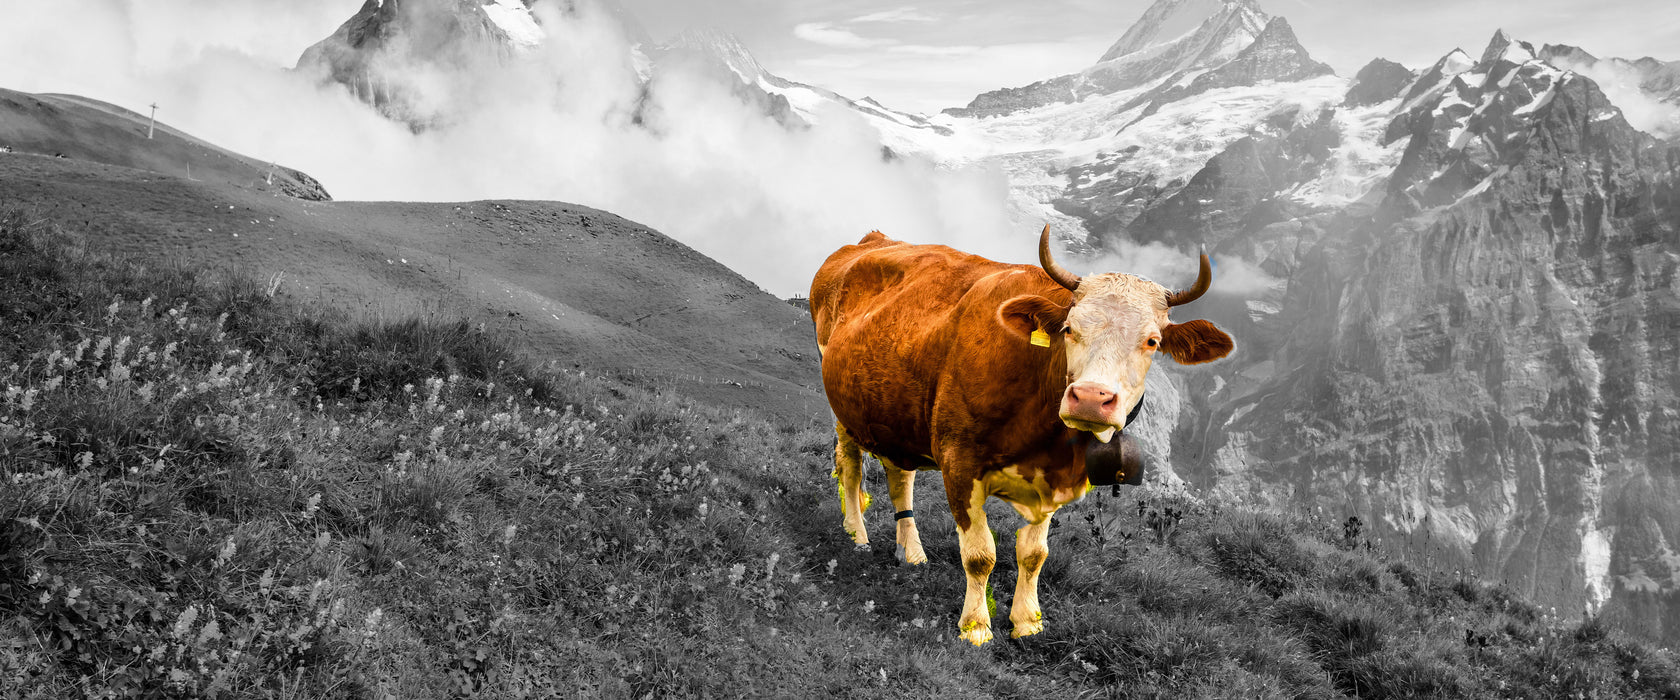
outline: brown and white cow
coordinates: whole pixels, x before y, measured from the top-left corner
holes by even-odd
[[[1108,443],[1143,395],[1147,373],[1158,351],[1185,365],[1207,362],[1226,356],[1234,347],[1230,336],[1204,319],[1175,324],[1168,320],[1169,308],[1198,299],[1211,285],[1211,266],[1204,252],[1197,283],[1179,292],[1127,273],[1074,276],[1052,259],[1047,225],[1039,240],[1040,266],[1001,263],[939,245],[914,245],[892,240],[877,231],[831,255],[815,275],[810,296],[826,392],[837,421],[836,469],[845,528],[858,545],[867,545],[860,449],[876,455],[886,467],[889,492],[897,515],[897,544],[910,565],[927,562],[912,513],[915,469],[939,469],[958,530],[967,588],[959,625],[962,637],[978,646],[993,638],[985,593],[997,552],[983,506],[990,495],[1010,503],[1027,523],[1017,531],[1018,580],[1010,614],[1015,638],[1044,629],[1036,592],[1052,514],[1089,491],[1080,430]]]

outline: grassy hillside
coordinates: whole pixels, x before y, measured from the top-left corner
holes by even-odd
[[[628,383],[730,406],[766,408],[800,416],[823,409],[810,318],[714,261],[661,234],[611,214],[567,203],[498,201],[455,203],[310,202],[212,182],[198,182],[99,163],[0,153],[0,201],[29,207],[43,217],[77,223],[100,250],[143,260],[181,260],[274,281],[280,290],[393,318],[424,316],[468,320],[500,331],[514,342],[567,358],[575,368],[616,374]]]
[[[1033,638],[972,649],[954,636],[962,579],[953,528],[933,475],[925,474],[920,518],[931,563],[911,570],[884,552],[854,552],[844,535],[829,473],[831,441],[822,412],[780,415],[722,409],[568,371],[570,362],[540,363],[476,324],[408,319],[369,320],[279,292],[263,281],[175,266],[133,267],[76,246],[117,237],[14,212],[0,216],[0,619],[0,698],[140,695],[171,697],[670,697],[861,695],[876,697],[1680,697],[1675,655],[1622,637],[1596,620],[1566,621],[1493,585],[1393,562],[1346,522],[1260,513],[1179,493],[1140,489],[1096,493],[1061,514],[1042,588],[1048,631]],[[1007,610],[1014,558],[1002,555],[994,578],[1000,611]],[[878,539],[890,536],[888,513],[868,513]],[[1005,548],[1012,516],[997,512]],[[878,467],[868,487],[884,498]]]
[[[311,177],[300,172],[223,149],[158,122],[150,140],[147,136],[151,118],[102,101],[73,95],[33,94],[0,89],[0,145],[16,152],[108,164],[263,193],[315,200],[331,199],[325,189]]]

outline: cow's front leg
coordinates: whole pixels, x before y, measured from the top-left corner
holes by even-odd
[[[868,505],[868,497],[862,488],[862,462],[860,446],[838,421],[836,427],[837,439],[835,455],[835,476],[837,480],[844,527],[857,546],[867,547],[869,543],[863,512]]]
[[[1018,638],[1038,633],[1044,628],[1042,611],[1039,604],[1037,593],[1039,576],[1048,555],[1047,538],[1053,512],[1041,514],[1041,519],[1035,523],[1029,519],[1028,524],[1018,529],[1016,538],[1017,584],[1011,608],[1010,619],[1013,624],[1012,637]]]
[[[927,560],[919,535],[913,513],[916,472],[898,468],[895,464],[883,459],[882,462],[886,472],[889,492],[895,511],[897,545],[899,558],[910,565],[925,564]]]
[[[959,630],[962,638],[977,646],[982,645],[993,638],[990,624],[991,614],[987,592],[989,577],[996,560],[995,544],[983,506],[987,496],[978,483],[970,482],[959,486],[947,479],[946,490],[958,528],[960,553],[967,582],[963,607],[959,622]]]

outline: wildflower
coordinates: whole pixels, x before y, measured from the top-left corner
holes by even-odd
[[[233,538],[229,537],[225,545],[218,554],[213,567],[218,569],[224,567],[236,552],[237,546]]]
[[[699,518],[703,520],[707,517],[708,511],[708,504],[705,502],[701,502],[697,508]]]
[[[874,612],[875,606],[875,602],[872,600],[867,600],[863,606],[863,610],[865,614],[870,614]]]
[[[198,610],[196,605],[189,605],[184,611],[183,609],[172,629],[172,637],[176,639],[181,639],[190,631],[198,615]]]
[[[502,539],[502,543],[504,547],[509,547],[514,539],[518,526],[515,524],[509,524],[504,531]]]
[[[737,563],[731,567],[728,576],[729,585],[739,585],[743,579],[746,569],[744,564]]]
[[[318,511],[322,497],[322,493],[314,493],[306,501],[303,513],[304,518],[311,518]]]
[[[766,577],[767,579],[773,576],[774,570],[780,558],[779,552],[771,552],[767,558]]]
[[[365,617],[365,629],[363,635],[364,642],[371,640],[377,631],[377,628],[381,621],[383,613],[381,608],[376,607]]]
[[[202,645],[208,641],[222,638],[222,636],[219,630],[219,622],[213,619],[206,624],[197,637],[196,642],[198,645]]]
[[[826,566],[827,571],[827,575],[832,576],[837,566],[837,559],[831,559]]]

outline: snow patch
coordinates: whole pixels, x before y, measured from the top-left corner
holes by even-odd
[[[1387,147],[1381,143],[1394,108],[1399,102],[1399,97],[1387,102],[1361,108],[1338,110],[1332,120],[1340,134],[1340,145],[1333,149],[1319,177],[1301,185],[1287,195],[1297,201],[1317,207],[1339,207],[1360,199],[1389,177],[1399,162],[1407,144],[1407,139],[1398,139]]]
[[[1164,106],[1160,111],[1131,123],[1117,134],[1066,145],[1062,148],[1073,161],[1095,162],[1103,152],[1123,152],[1129,154],[1105,159],[1129,171],[1154,173],[1159,181],[1188,180],[1212,158],[1273,114],[1296,107],[1304,115],[1313,115],[1340,101],[1347,89],[1347,80],[1333,75],[1305,81],[1286,83],[1264,82],[1255,86],[1243,86],[1220,89]]]
[[[519,0],[495,0],[495,2],[481,6],[487,17],[506,34],[512,43],[521,48],[532,48],[541,44],[547,35],[537,23],[527,7]]]
[[[1550,103],[1555,96],[1559,81],[1554,80],[1547,87],[1543,93],[1527,104],[1514,110],[1513,115],[1518,116],[1532,114],[1545,107]]]
[[[1456,49],[1442,59],[1442,71],[1444,77],[1455,76],[1466,71],[1475,66],[1476,61],[1461,49]]]

